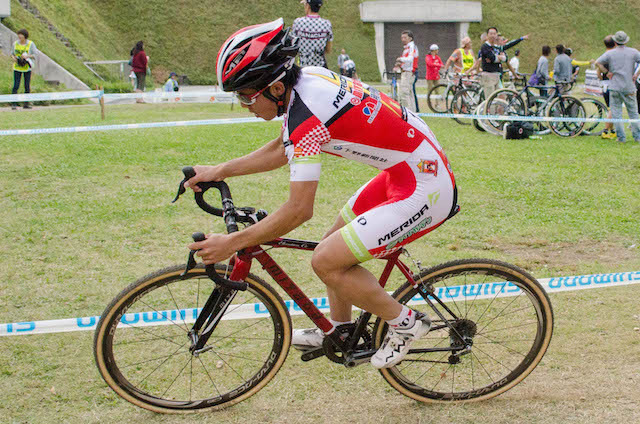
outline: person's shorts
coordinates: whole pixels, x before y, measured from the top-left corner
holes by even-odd
[[[610,101],[609,90],[603,90],[603,95],[602,93],[606,106],[609,107],[610,107]]]
[[[434,154],[433,150],[427,147],[425,142],[405,161],[383,171],[359,189],[350,199],[341,211],[341,215],[346,224],[341,230],[341,235],[355,257],[361,262],[387,255],[438,227],[452,215],[457,202],[457,196],[454,183],[441,158]]]

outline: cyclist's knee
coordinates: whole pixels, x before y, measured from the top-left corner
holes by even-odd
[[[326,248],[326,243],[320,243],[316,249],[315,249],[311,259],[311,264],[314,271],[319,278],[323,281],[333,273],[335,269],[335,265],[332,264],[331,256]]]
[[[316,275],[327,285],[331,286],[334,281],[339,281],[341,275],[349,269],[354,264],[345,263],[338,253],[336,247],[331,245],[333,244],[326,240],[321,242],[315,250],[311,259],[311,265]]]

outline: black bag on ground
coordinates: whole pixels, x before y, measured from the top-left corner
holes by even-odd
[[[529,138],[533,133],[533,123],[529,122],[516,121],[506,124],[504,128],[504,139],[522,139]]]

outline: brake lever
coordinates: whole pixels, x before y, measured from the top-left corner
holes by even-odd
[[[184,173],[185,177],[180,183],[178,189],[178,191],[175,197],[172,201],[171,203],[175,203],[181,195],[185,193],[186,191],[184,185],[188,180],[192,178],[196,175],[195,171],[193,167],[187,166],[182,169],[183,173]],[[197,240],[200,241],[202,240]]]
[[[197,265],[195,258],[195,253],[196,255],[197,250],[190,250],[188,257],[187,264],[184,272],[179,276],[186,277],[187,273]],[[202,232],[197,232],[192,234],[192,239],[193,237],[194,242],[197,242],[205,240],[205,236]]]

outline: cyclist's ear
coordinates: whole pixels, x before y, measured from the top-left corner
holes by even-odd
[[[269,90],[272,95],[276,97],[279,97],[283,95],[286,91],[286,86],[280,81],[278,81],[271,86]]]

